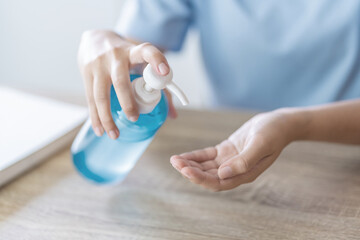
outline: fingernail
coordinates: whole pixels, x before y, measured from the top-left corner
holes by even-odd
[[[164,63],[160,63],[158,66],[158,68],[161,74],[164,75],[168,74],[169,70],[169,67]]]
[[[227,166],[222,168],[221,168],[219,172],[219,176],[221,179],[225,179],[231,177],[233,174],[231,167]]]
[[[98,127],[95,127],[94,130],[95,134],[100,137],[100,135],[101,137],[103,133],[102,128]]]
[[[135,122],[136,122],[138,118],[135,116],[130,116],[129,119],[130,121]]]
[[[110,138],[115,140],[117,137],[116,131],[112,130],[110,131],[109,132],[109,136]]]

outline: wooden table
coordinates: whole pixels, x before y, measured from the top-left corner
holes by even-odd
[[[360,239],[360,147],[315,143],[294,143],[287,147],[275,164],[253,183],[241,186],[231,191],[216,193],[210,192],[190,183],[176,172],[169,163],[169,157],[174,154],[216,144],[225,138],[249,118],[250,114],[181,111],[178,119],[167,122],[133,170],[124,182],[116,186],[99,186],[93,185],[83,179],[75,172],[70,159],[69,148],[59,153],[48,161],[0,190],[0,240],[24,239],[156,239]]]

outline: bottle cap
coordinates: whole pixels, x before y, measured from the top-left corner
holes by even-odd
[[[148,64],[145,68],[143,72],[143,77],[138,78],[134,80],[132,84],[133,86],[135,98],[138,104],[140,114],[141,113],[148,113],[152,111],[156,106],[159,102],[161,98],[161,94],[160,90],[166,88],[176,96],[184,106],[189,103],[187,98],[183,91],[172,81],[173,74],[171,68],[167,75],[163,76],[159,75],[152,69],[151,65]]]

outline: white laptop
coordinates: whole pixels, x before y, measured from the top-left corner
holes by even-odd
[[[66,146],[69,146],[81,125],[87,117],[87,111],[85,107],[64,103],[50,99],[33,95],[9,88],[0,86],[0,186],[15,178],[25,171],[39,163]]]

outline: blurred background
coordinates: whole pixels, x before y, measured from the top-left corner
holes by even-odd
[[[85,94],[80,74],[77,67],[76,58],[78,46],[82,32],[89,29],[98,28],[112,29],[115,25],[121,11],[124,0],[81,0],[73,1],[67,0],[57,1],[35,0],[30,1],[22,0],[0,0],[0,84],[17,88],[34,93],[62,100],[68,102],[85,105]],[[207,100],[209,96],[209,91],[198,44],[198,35],[190,30],[182,50],[178,53],[167,53],[168,59],[174,71],[174,78],[188,95],[190,102],[189,108],[208,108]],[[175,99],[176,104],[180,106],[179,102]]]

